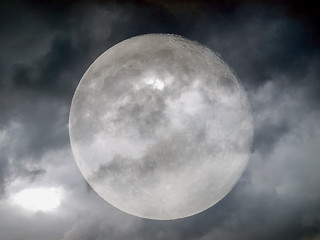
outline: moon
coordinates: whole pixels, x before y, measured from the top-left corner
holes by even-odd
[[[69,132],[72,151],[76,162],[84,178],[101,197],[115,207],[127,213],[144,218],[162,220],[168,220],[187,217],[203,211],[214,205],[229,193],[240,177],[246,166],[251,149],[253,131],[251,111],[246,94],[237,77],[223,60],[205,46],[177,35],[163,34],[147,34],[125,40],[110,48],[95,60],[85,73],[76,90],[72,101],[69,118]]]

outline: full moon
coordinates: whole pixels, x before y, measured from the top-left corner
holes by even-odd
[[[133,215],[150,219],[166,220],[187,217],[208,209],[227,195],[239,179],[246,166],[251,148],[253,132],[251,111],[246,94],[239,81],[224,61],[208,48],[196,42],[188,40],[180,36],[167,34],[149,34],[135,37],[122,41],[109,49],[96,59],[83,76],[77,88],[72,101],[69,119],[69,131],[72,150],[77,164],[84,178],[100,196],[116,208]]]

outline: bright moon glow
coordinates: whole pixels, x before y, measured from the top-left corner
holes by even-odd
[[[83,176],[98,194],[114,206],[130,214],[146,218],[163,220],[187,217],[208,209],[228,194],[239,179],[246,166],[251,146],[253,132],[251,112],[246,94],[238,80],[226,64],[214,53],[204,46],[175,35],[151,34],[136,37],[126,40],[114,46],[101,55],[89,68],[80,81],[72,101],[69,120],[70,142],[75,159]]]
[[[61,190],[56,188],[36,188],[34,189],[27,189],[23,190],[15,195],[14,198],[14,202],[23,207],[26,209],[33,211],[52,211],[59,207],[60,206],[61,198]]]

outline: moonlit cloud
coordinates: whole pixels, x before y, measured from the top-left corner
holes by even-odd
[[[52,211],[59,207],[60,206],[61,190],[60,190],[56,188],[36,188],[34,189],[26,189],[21,191],[17,193],[13,196],[13,202],[27,209],[27,210],[36,211]]]
[[[55,1],[44,2],[36,1],[11,1],[1,5],[0,60],[0,239],[52,240],[157,239],[185,239],[190,240],[229,239],[246,240],[250,239],[315,240],[319,238],[320,201],[319,180],[319,147],[320,142],[319,123],[319,81],[320,77],[319,24],[317,8],[306,3],[297,5],[295,1],[285,4],[275,4],[270,1],[261,1],[257,4],[247,2],[211,4],[206,5],[205,1],[198,1],[195,10],[180,5],[175,1],[158,4],[129,1],[123,4],[116,2],[69,2],[61,5]],[[255,133],[251,158],[245,172],[233,191],[214,207],[202,213],[186,219],[165,222],[151,221],[133,217],[117,210],[100,198],[83,179],[75,163],[70,149],[68,131],[68,117],[71,100],[76,86],[87,68],[103,51],[122,40],[135,35],[156,32],[176,33],[205,44],[218,53],[234,70],[242,82],[248,94],[254,120]],[[41,189],[60,188],[63,192],[59,207],[48,213],[41,211],[32,212],[10,202],[15,193],[29,189]]]

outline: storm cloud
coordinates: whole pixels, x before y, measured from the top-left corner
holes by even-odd
[[[320,61],[319,21],[311,5],[306,4],[302,7],[296,3],[274,3],[270,1],[243,1],[226,3],[201,1],[188,1],[184,4],[179,2],[129,1],[121,3],[114,1],[49,2],[27,1],[10,1],[1,5],[0,58],[0,231],[0,239],[65,240],[142,239],[205,239],[266,239],[315,240],[320,238],[320,193],[319,189],[320,103],[319,93]],[[238,76],[247,92],[254,120],[254,138],[251,156],[247,167],[239,182],[229,194],[215,206],[195,216],[173,221],[155,221],[142,219],[128,215],[112,207],[98,196],[83,179],[74,161],[70,148],[68,132],[68,116],[73,93],[83,74],[92,62],[108,48],[125,39],[139,34],[155,32],[178,34],[204,44],[217,53],[226,61]],[[63,190],[61,206],[53,212],[30,212],[13,203],[12,196],[20,190],[40,187],[57,187]]]

